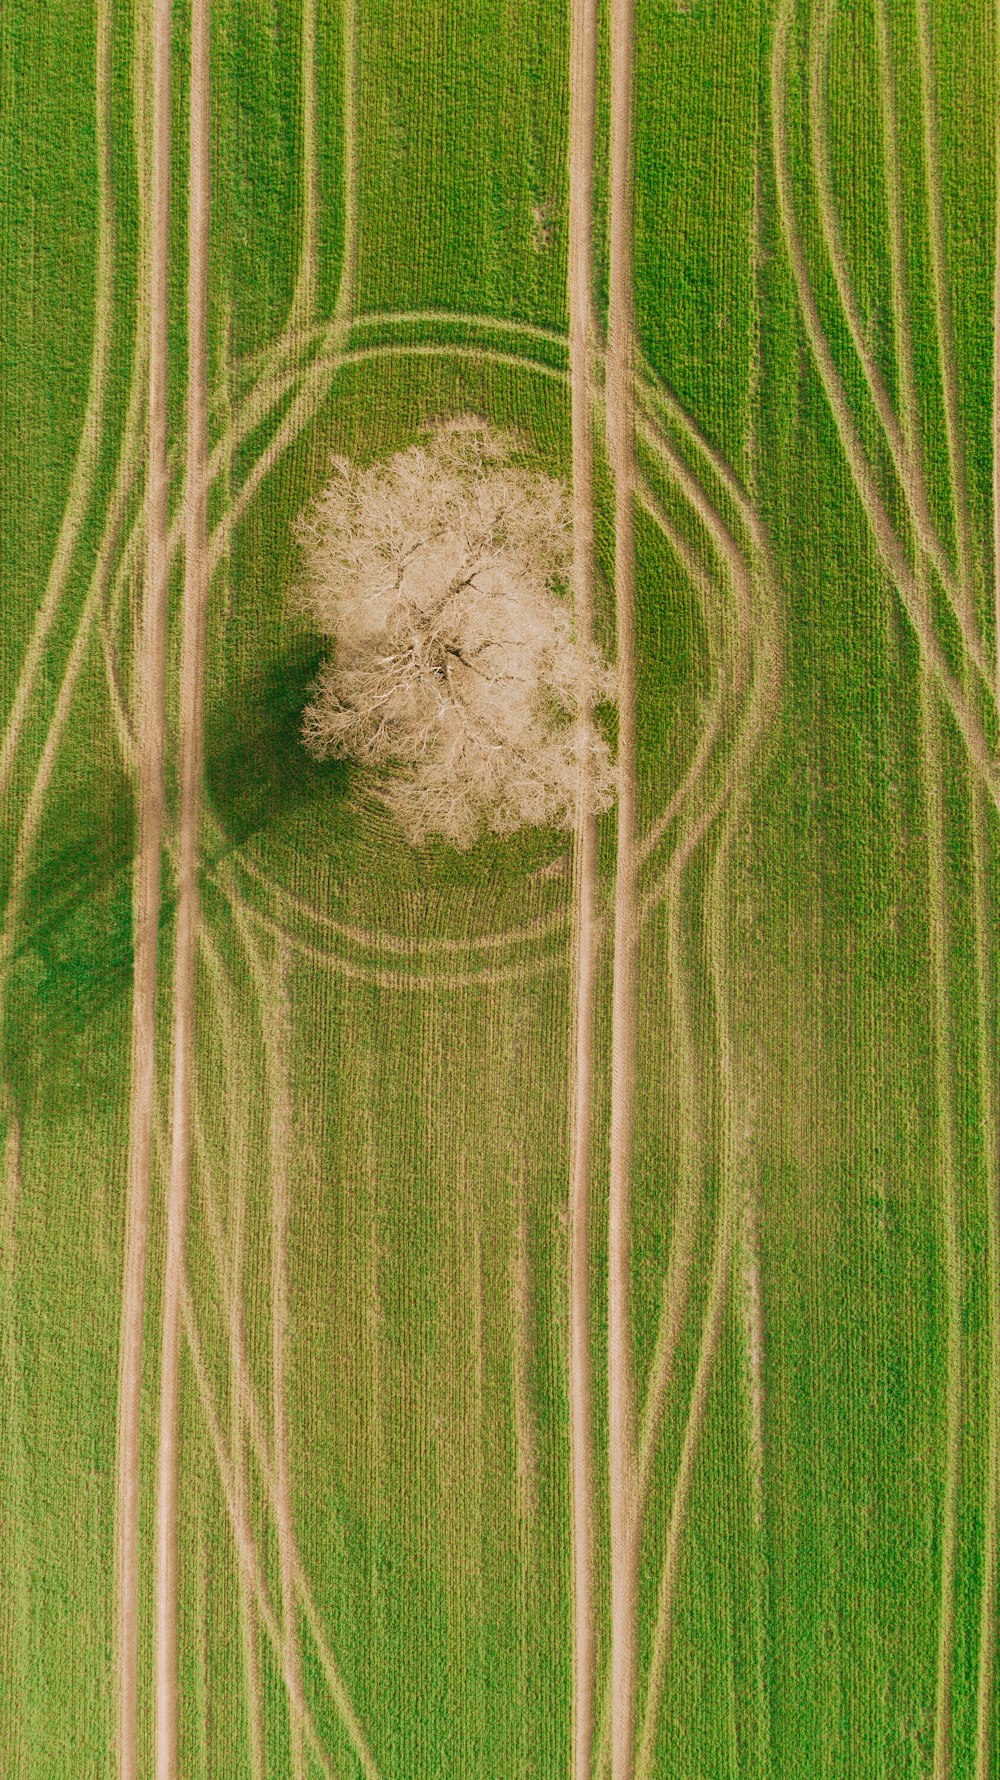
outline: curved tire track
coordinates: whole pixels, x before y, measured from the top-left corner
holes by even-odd
[[[93,492],[106,428],[113,314],[114,262],[114,207],[111,160],[111,71],[113,7],[110,0],[98,0],[96,11],[95,80],[95,143],[97,219],[93,338],[87,396],[77,452],[47,582],[17,680],[0,747],[0,803],[2,807],[29,704],[62,599],[72,561]]]

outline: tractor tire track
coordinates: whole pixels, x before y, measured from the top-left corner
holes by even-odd
[[[752,730],[748,748],[745,728],[753,719],[752,693],[743,722],[738,730],[733,760],[716,794],[677,847],[663,875],[662,887],[648,893],[648,906],[665,895],[668,907],[672,994],[675,1006],[676,1034],[686,1087],[688,1151],[694,1170],[678,1208],[653,1355],[648,1377],[639,1430],[635,1509],[640,1536],[661,1428],[688,1299],[698,1201],[700,1097],[694,1061],[693,1010],[684,972],[680,908],[684,874],[709,831],[732,797],[741,768],[747,771],[756,737]],[[727,564],[737,615],[735,658],[731,671],[733,703],[741,698],[748,684],[752,659],[752,603],[749,569],[745,563]]]
[[[743,1311],[740,1321],[744,1349],[746,1404],[746,1451],[752,1511],[750,1554],[757,1771],[762,1780],[773,1772],[773,1747],[768,1672],[770,1601],[769,1560],[766,1531],[767,1485],[767,1456],[765,1410],[766,1311],[762,1276],[761,1225],[763,1214],[760,1166],[749,1156],[740,1235]],[[750,261],[753,289],[747,425],[745,447],[748,502],[756,513],[760,497],[760,451],[764,365],[762,316],[766,300],[763,279],[765,261],[762,156],[764,128],[763,106],[758,105],[757,138],[755,145]],[[783,654],[775,574],[767,540],[756,557],[769,591],[768,608],[773,628],[770,645],[776,667],[773,708],[764,720],[768,729],[777,727],[780,665]]]
[[[724,784],[688,838],[688,845],[698,845],[709,824],[725,809],[725,830],[715,855],[705,901],[724,1115],[723,1186],[712,1276],[695,1381],[675,1487],[667,1549],[662,1570],[651,1668],[639,1748],[637,1778],[648,1775],[654,1757],[661,1695],[670,1648],[676,1579],[694,1464],[731,1273],[736,1196],[733,1169],[745,1142],[737,1136],[737,1073],[729,998],[733,972],[728,955],[726,875],[730,850],[755,782],[764,742],[777,716],[781,687],[783,648],[773,568],[766,536],[754,514],[756,573],[745,563],[733,574],[738,636],[750,631],[753,663],[749,695]],[[639,1520],[649,1487],[677,1333],[677,1306],[665,1296],[643,1408],[636,1473],[636,1504]],[[677,1296],[686,1290],[684,1270],[691,1262],[671,1247]]]
[[[364,928],[329,915],[294,893],[275,883],[240,850],[236,859],[240,871],[267,891],[273,901],[289,912],[363,950],[374,948],[404,958],[412,958],[424,953],[447,955],[465,955],[494,951],[507,947],[519,948],[555,933],[567,923],[568,910],[558,909],[502,932],[484,932],[460,937],[425,933],[410,937]]]
[[[950,1771],[956,1575],[964,1384],[962,1345],[963,1265],[954,1062],[954,1018],[949,981],[946,811],[940,721],[934,689],[921,675],[919,717],[923,789],[928,835],[928,881],[935,1095],[943,1193],[947,1319],[946,1350],[946,1438],[933,1772],[936,1780],[945,1780]],[[962,446],[958,429],[956,370],[944,266],[933,86],[926,16],[921,6],[918,21],[921,49],[921,94],[935,308],[955,520],[962,618],[975,623],[971,586],[971,552]],[[905,441],[913,448],[918,424],[917,390],[905,260],[904,217],[889,20],[884,0],[879,0],[876,16],[880,87],[886,147],[885,164],[894,321]],[[987,918],[984,793],[967,758],[972,834],[973,925],[976,968],[979,1088],[985,1141],[989,1228],[995,1215],[996,1113],[992,1069],[990,968],[985,953]],[[989,1637],[981,1642],[979,1682],[980,1727],[983,1699],[992,1693],[992,1647]],[[990,1589],[988,1542],[983,1581],[983,1612]],[[991,1487],[987,1481],[987,1543]]]
[[[206,608],[212,566],[207,531],[208,451],[207,338],[208,256],[211,173],[210,20],[207,0],[196,0],[192,13],[188,310],[188,422],[184,513],[185,575],[181,682],[180,759],[181,796],[178,858],[179,897],[174,972],[173,1096],[162,1341],[157,1510],[156,1685],[157,1775],[172,1780],[178,1772],[177,1523],[180,1314],[179,1298],[190,1182],[191,1140],[191,1083],[195,1038],[195,986],[198,920],[198,833],[203,765],[203,714]],[[307,262],[307,249],[314,240],[315,178],[307,179],[302,262],[297,292],[299,310],[312,299],[314,269]],[[314,78],[315,20],[308,0],[304,31],[304,81]],[[303,118],[314,125],[315,102],[306,90]]]
[[[300,17],[302,38],[301,64],[302,144],[301,171],[303,193],[302,216],[298,273],[288,321],[288,334],[295,336],[312,324],[316,303],[318,209],[316,46],[317,9],[315,0],[302,0]]]
[[[958,1497],[961,1479],[961,1447],[964,1389],[962,1353],[962,1250],[955,1100],[953,1015],[948,980],[949,931],[945,871],[947,843],[942,785],[943,763],[935,689],[920,678],[920,721],[928,844],[929,913],[934,1040],[934,1068],[938,1121],[938,1144],[942,1181],[945,1263],[946,1333],[946,1397],[945,1472],[942,1505],[941,1562],[933,1780],[946,1780],[949,1772],[955,1629],[955,1586],[958,1540]]]
[[[724,721],[734,694],[726,666],[721,661],[719,593],[695,552],[677,528],[658,497],[643,476],[638,489],[638,498],[644,509],[670,545],[685,571],[690,584],[698,592],[707,633],[713,690],[707,715],[701,726],[695,751],[678,786],[640,841],[638,851],[640,866],[647,864],[669,828],[686,809],[703,783],[722,735]],[[651,911],[652,903],[648,895],[643,902],[643,921]]]
[[[285,1650],[281,1629],[268,1592],[263,1564],[258,1552],[247,1507],[237,1494],[218,1409],[214,1399],[202,1351],[190,1289],[185,1272],[180,1285],[180,1310],[200,1403],[206,1420],[246,1587],[253,1592],[260,1618],[273,1648],[295,1714],[302,1725],[315,1759],[323,1774],[334,1780],[336,1775],[331,1759],[320,1738],[312,1712],[298,1679],[284,1664]]]
[[[132,447],[141,434],[143,395],[141,383],[145,358],[137,347],[121,460],[91,580],[84,600],[32,784],[21,815],[0,935],[0,1022],[6,1005],[7,977],[16,946],[26,883],[51,781],[90,642],[91,632],[110,574],[134,480]]]
[[[996,688],[1000,701],[1000,106],[998,106],[994,149],[995,189],[993,316],[992,411],[991,415],[993,530],[993,602]],[[1000,69],[1000,0],[994,8],[994,36],[997,65]]]
[[[202,1196],[213,1256],[223,1298],[230,1360],[236,1392],[276,1525],[280,1523],[278,1471],[251,1377],[241,1313],[234,1296],[234,1282],[229,1257],[229,1247],[215,1195],[210,1169],[203,1171]],[[320,1619],[295,1539],[293,1527],[287,1521],[285,1554],[301,1609],[313,1639],[330,1694],[368,1780],[379,1780],[379,1772],[366,1735],[352,1703]],[[199,938],[217,999],[229,999],[225,967],[205,927]],[[265,1046],[268,1027],[267,1005],[259,999],[255,982],[256,1020]],[[247,912],[234,894],[234,921],[246,920]]]
[[[720,786],[700,815],[692,817],[663,874],[644,897],[643,919],[667,896],[676,1016],[689,1027],[677,1035],[687,1062],[686,1080],[689,1134],[692,1119],[698,1124],[696,1070],[690,1043],[690,1002],[685,983],[679,915],[684,872],[714,823],[729,803],[728,835],[752,788],[755,761],[777,710],[780,692],[782,647],[768,538],[752,503],[726,461],[709,444],[699,430],[665,394],[659,398],[733,500],[751,539],[755,572],[723,516],[691,468],[657,424],[643,422],[643,435],[707,531],[733,596],[736,614],[734,658],[728,669],[717,664],[718,699],[706,727],[712,735],[721,729],[723,709],[745,707],[738,722],[733,754]],[[698,1132],[691,1150],[692,1168],[672,1236],[667,1281],[640,1426],[635,1474],[634,1514],[638,1542],[674,1358],[688,1296],[696,1210]],[[703,739],[682,788],[689,797],[699,788],[709,767],[713,750]],[[674,811],[669,804],[648,835],[645,857],[659,839]],[[676,1551],[685,1519],[686,1495],[682,1487],[673,1524]],[[645,504],[668,536],[666,517],[650,490],[644,493]],[[711,580],[695,560],[686,566],[711,600]],[[608,1771],[607,1720],[598,1748],[597,1773]],[[691,1421],[687,1465],[692,1464],[700,1422],[696,1413]],[[728,1282],[732,1236],[720,1252]],[[711,1370],[712,1339],[706,1338],[705,1378]],[[721,843],[720,859],[727,857],[729,838]],[[755,622],[761,633],[755,645]]]
[[[851,339],[886,437],[893,463],[921,547],[945,590],[971,658],[987,687],[995,686],[993,670],[965,594],[969,556],[967,535],[963,545],[959,526],[958,575],[953,572],[931,517],[916,440],[908,440],[890,399],[883,377],[866,339],[864,324],[852,280],[836,207],[829,146],[830,106],[828,87],[829,40],[838,0],[828,0],[813,36],[810,105],[812,159],[817,187],[821,227]],[[953,434],[950,425],[946,427],[950,447]],[[946,401],[946,416],[955,403]],[[890,139],[896,148],[895,132]]]
[[[202,1198],[215,1222],[211,1231],[217,1254],[228,1258],[225,1274],[219,1278],[227,1314],[233,1319],[240,1345],[245,1346],[243,1315],[249,1163],[250,1089],[240,1057],[231,987],[217,951],[201,931],[201,949],[209,975],[218,1023],[223,1077],[224,1134],[221,1140],[232,1187],[228,1213],[228,1235],[224,1242],[213,1192],[204,1185],[211,1180],[211,1150],[195,1104],[195,1143]],[[256,1598],[240,1569],[240,1616],[251,1780],[266,1780],[266,1730],[259,1640],[260,1626]],[[230,1448],[234,1496],[240,1521],[250,1514],[250,1495],[246,1464],[247,1427],[239,1394],[230,1392]]]
[[[111,71],[113,7],[110,0],[98,0],[95,17],[95,158],[97,213],[93,336],[87,396],[78,447],[46,585],[17,680],[0,747],[0,807],[3,803],[29,704],[37,682],[45,650],[62,601],[72,561],[93,494],[107,421],[108,391],[112,333],[115,254],[115,218],[111,158]]]
[[[952,1729],[956,1625],[956,1592],[965,1386],[963,1344],[964,1268],[957,1121],[953,1016],[948,985],[947,861],[946,797],[936,711],[921,713],[932,745],[927,749],[929,865],[932,971],[939,1049],[935,1062],[941,1113],[947,1319],[947,1422],[942,1528],[941,1587],[933,1769],[934,1780],[947,1780],[952,1770]],[[975,627],[971,527],[950,290],[947,276],[939,127],[930,15],[926,0],[916,0],[922,122],[931,271],[963,624]],[[972,863],[977,987],[983,986],[985,933],[979,917],[986,903],[981,825],[977,819],[978,787],[970,785],[972,801]],[[980,1047],[989,1043],[981,1024],[985,1010],[979,1005]]]
[[[977,628],[972,598],[973,552],[965,451],[961,418],[951,296],[947,273],[939,123],[930,16],[927,0],[916,0],[924,155],[932,285],[949,467],[952,490],[956,551],[963,631]],[[992,681],[992,668],[988,666],[981,670],[996,696],[999,689]],[[979,666],[976,654],[970,651]]]
[[[610,1496],[611,1600],[611,1747],[613,1780],[632,1780],[635,1758],[635,1725],[638,1660],[638,1542],[634,1511],[636,1450],[635,1389],[630,1302],[631,1198],[636,1079],[638,938],[636,822],[637,804],[634,584],[635,560],[634,506],[637,477],[634,399],[635,350],[632,275],[632,93],[634,74],[634,0],[613,0],[610,13],[609,306],[606,399],[608,453],[614,479],[614,572],[618,686],[618,811],[614,898],[608,1242],[608,1449]]]
[[[155,0],[148,32],[140,12],[136,51],[138,67],[152,57],[149,236],[143,227],[144,318],[148,324],[148,461],[145,519],[146,564],[139,659],[140,711],[137,723],[138,846],[134,882],[134,955],[130,1077],[129,1146],[118,1395],[116,1571],[117,1575],[118,1780],[138,1780],[139,1515],[140,1395],[155,1091],[155,1030],[162,843],[164,827],[165,654],[169,561],[166,549],[168,518],[167,403],[168,345],[168,265],[171,157],[171,9],[169,0]],[[148,118],[144,77],[137,85],[137,163],[144,161],[141,137]]]
[[[746,1152],[750,1129],[741,1112],[741,1081],[730,998],[734,975],[729,943],[729,902],[727,880],[730,853],[754,783],[754,763],[776,714],[781,682],[781,646],[767,559],[759,565],[761,587],[765,596],[759,668],[755,676],[739,762],[726,815],[726,825],[713,864],[705,902],[712,990],[716,1013],[719,1076],[723,1092],[722,1195],[710,1286],[694,1383],[675,1484],[667,1542],[661,1574],[649,1677],[640,1735],[636,1780],[651,1780],[667,1665],[672,1641],[673,1617],[682,1539],[692,1487],[693,1473],[730,1284],[738,1200],[735,1178]]]
[[[197,939],[199,922],[198,849],[203,757],[203,722],[206,609],[210,579],[207,562],[207,313],[211,167],[210,0],[193,0],[190,77],[187,312],[188,322],[187,426],[185,500],[185,559],[179,729],[180,796],[177,849],[178,900],[173,969],[172,1103],[163,1290],[157,1478],[155,1617],[156,1780],[179,1780],[178,1674],[178,1514],[181,1305],[191,1164],[191,1098],[195,1048]]]
[[[289,1459],[286,1361],[289,1330],[287,1263],[287,1236],[289,1205],[288,1169],[293,1146],[293,1127],[288,1078],[289,1015],[287,984],[287,944],[276,938],[272,970],[268,970],[236,902],[232,909],[255,986],[265,1061],[271,1220],[271,1348],[272,1370],[271,1416],[282,1623],[285,1667],[302,1681],[293,1557],[296,1548]],[[302,1780],[304,1753],[297,1727],[291,1727],[291,1780]]]
[[[810,278],[792,190],[787,119],[787,86],[790,31],[794,15],[794,0],[780,0],[772,51],[771,75],[774,164],[782,233],[809,342],[851,473],[885,568],[896,585],[926,663],[941,688],[957,727],[995,806],[1000,810],[1000,766],[988,747],[981,720],[951,668],[932,624],[925,594],[911,570],[862,447],[823,328]]]
[[[37,768],[21,818],[0,944],[0,1004],[4,1004],[9,968],[16,939],[28,869],[52,776],[89,644],[91,629],[101,606],[138,469],[147,360],[142,343],[142,300],[141,296],[123,442],[110,502],[91,576]],[[131,1609],[137,1588],[137,1545],[130,1537],[130,1529],[137,1526],[137,1491],[131,1487],[136,1475],[121,1459],[121,1428],[134,1429],[137,1452],[137,1359],[129,1345],[135,1320],[135,1296],[129,1294],[133,1278],[127,1263],[119,1387],[119,1467],[117,1471],[116,1606],[117,1744],[121,1776],[135,1776],[135,1669],[137,1665],[137,1614]],[[98,93],[104,93],[109,81],[110,17],[102,6],[98,22]],[[128,1238],[135,1252],[135,1204],[130,1193]],[[109,148],[107,117],[98,116],[98,142]],[[137,68],[135,87],[142,92],[141,74]]]
[[[697,1366],[674,1489],[668,1533],[661,1574],[650,1665],[635,1771],[636,1780],[652,1780],[666,1671],[672,1642],[673,1618],[683,1534],[690,1500],[695,1463],[730,1282],[733,1241],[733,1212],[728,1203],[723,1211],[717,1241]]]
[[[224,1122],[223,1148],[230,1184],[228,1204],[230,1275],[225,1288],[243,1340],[243,1311],[246,1278],[251,1104],[249,1081],[240,1055],[230,986],[214,948],[202,942],[202,953],[212,977],[222,1063]],[[239,1607],[250,1780],[266,1780],[267,1738],[260,1641],[261,1631],[256,1599],[249,1589],[241,1566],[239,1576]],[[242,1407],[236,1392],[228,1393],[233,1481],[239,1515],[249,1514],[251,1497],[247,1466],[248,1439]],[[210,1167],[210,1153],[196,1101],[194,1110],[198,1168],[204,1181]],[[224,591],[218,607],[221,625],[227,624],[233,602],[229,558],[223,564]],[[228,360],[231,331],[227,305],[226,348]],[[231,481],[227,474],[224,483],[224,497],[231,500]]]
[[[983,1571],[981,1583],[975,1780],[989,1780],[993,1753],[998,1586],[998,1541],[1000,1537],[1000,1124],[997,1101],[997,1070],[995,949],[987,873],[988,814],[981,786],[970,784],[973,837],[973,881],[978,1042],[977,1067],[984,1160],[983,1174],[987,1205],[986,1282],[988,1333],[987,1454],[983,1522]]]
[[[635,1484],[635,1509],[640,1537],[661,1425],[688,1298],[690,1271],[693,1259],[696,1182],[690,1182],[672,1237],[662,1305],[640,1424]],[[643,907],[644,916],[666,894],[671,925],[671,955],[674,960],[674,996],[680,985],[676,973],[684,969],[680,962],[679,900],[684,872],[711,827],[731,799],[741,777],[748,775],[762,730],[762,720],[755,716],[755,692],[759,701],[759,685],[750,691],[743,719],[738,728],[732,759],[718,791],[677,847],[656,888],[647,892]],[[725,522],[689,470],[684,470],[685,493],[697,499],[697,510],[710,535],[730,584],[737,618],[734,657],[730,671],[730,701],[737,706],[750,683],[754,659],[752,577],[750,567]],[[690,1084],[690,1008],[683,1015],[689,1029],[683,1037]],[[677,454],[673,454],[667,469],[675,468]],[[659,442],[651,428],[652,441]]]
[[[599,935],[596,818],[590,803],[590,758],[595,715],[589,695],[583,695],[577,717],[577,797],[574,858],[569,1218],[570,1427],[573,1570],[573,1708],[572,1767],[575,1780],[589,1780],[593,1749],[596,1646],[594,1583],[595,1536],[591,1300],[590,1191],[596,971]],[[597,64],[597,0],[574,0],[571,12],[569,169],[570,173],[570,234],[568,280],[572,453],[573,588],[580,689],[586,689],[594,637],[594,580],[595,576],[592,363],[597,338],[593,292],[593,197]]]
[[[313,942],[301,937],[258,909],[245,905],[249,917],[257,927],[286,943],[291,949],[325,968],[337,971],[348,979],[374,984],[381,987],[407,991],[438,988],[463,988],[481,985],[491,986],[502,982],[528,980],[548,970],[568,968],[568,954],[561,949],[518,964],[488,966],[478,971],[414,974],[355,963],[334,952],[325,951]],[[221,884],[217,884],[223,896],[232,899]]]
[[[984,945],[977,946],[977,980],[980,1008],[980,1095],[983,1112],[987,1206],[987,1298],[989,1325],[989,1374],[987,1467],[984,1512],[984,1560],[981,1590],[975,1780],[990,1780],[994,1758],[997,1640],[997,1616],[1000,1605],[1000,1109],[997,1096],[996,979],[992,956],[987,964]],[[997,686],[1000,697],[1000,114],[998,110],[994,154],[996,182],[994,249],[992,410],[993,592]],[[984,938],[989,933],[988,902],[978,912],[977,929]],[[995,45],[1000,55],[1000,8],[995,8]]]
[[[212,573],[229,552],[234,532],[266,477],[319,409],[339,368],[393,356],[422,358],[455,357],[486,364],[532,371],[549,379],[565,383],[569,372],[520,355],[473,346],[426,343],[389,343],[351,350],[337,348],[337,337],[346,338],[348,329],[358,324],[347,322],[323,324],[324,350],[306,366],[269,374],[237,408],[237,417],[213,449],[207,466],[208,487],[228,472],[238,447],[287,396],[298,389],[300,399],[286,417],[279,433],[263,449],[251,467],[235,501],[213,531],[209,546],[209,569]],[[128,770],[135,774],[135,742],[112,635],[120,624],[125,591],[137,572],[142,538],[138,524],[131,532],[114,579],[111,602],[104,621],[104,649],[108,685],[120,748]],[[183,536],[183,512],[169,525],[168,544],[171,563],[180,550]],[[277,355],[282,349],[281,341],[271,352]]]
[[[0,1112],[4,1122],[2,1202],[0,1209],[0,1378],[2,1382],[2,1460],[5,1485],[0,1524],[0,1558],[2,1573],[0,1632],[5,1659],[5,1709],[0,1725],[0,1747],[10,1772],[24,1772],[29,1759],[22,1713],[17,1708],[27,1680],[24,1656],[18,1662],[18,1630],[29,1625],[32,1613],[30,1563],[19,1536],[29,1497],[25,1458],[25,1354],[18,1314],[17,1271],[18,1247],[18,1215],[23,1193],[23,1126],[7,1087],[3,1087]]]

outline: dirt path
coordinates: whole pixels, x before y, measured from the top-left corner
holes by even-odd
[[[576,1780],[589,1780],[594,1736],[595,1664],[593,1446],[591,1326],[590,1188],[595,988],[598,942],[596,820],[589,806],[589,744],[594,718],[589,699],[582,702],[579,714],[578,784],[574,866],[573,952],[573,1006],[570,1185],[570,1419],[573,1563],[573,1773]],[[574,0],[572,11],[570,131],[569,271],[570,373],[572,428],[573,587],[581,688],[588,684],[588,660],[593,647],[594,525],[592,373],[596,341],[593,296],[593,175],[595,144],[597,41],[597,0]]]
[[[636,974],[639,928],[637,900],[634,582],[634,499],[637,479],[634,402],[634,330],[632,273],[633,207],[631,121],[634,43],[634,0],[613,0],[610,21],[611,83],[609,325],[606,390],[608,447],[615,487],[615,584],[618,686],[618,821],[614,897],[608,1265],[608,1349],[611,1578],[611,1747],[613,1780],[631,1780],[634,1771],[638,1635],[637,1612],[638,1552],[635,1519],[636,1423],[630,1304],[630,1222],[636,1059]]]
[[[195,991],[199,905],[197,870],[203,751],[203,691],[207,589],[207,315],[209,222],[211,179],[209,0],[193,0],[191,52],[188,232],[188,354],[185,513],[185,565],[179,727],[178,911],[174,953],[172,1109],[162,1330],[156,1528],[155,1634],[156,1780],[178,1780],[178,1461],[181,1305],[191,1154],[191,1102],[195,1030]]]
[[[155,1083],[155,1020],[162,839],[164,823],[163,765],[165,656],[168,561],[167,367],[168,363],[168,263],[171,143],[171,8],[169,0],[155,0],[151,45],[142,26],[135,51],[139,65],[152,49],[152,175],[148,286],[149,364],[145,584],[138,672],[141,717],[138,723],[138,845],[134,898],[134,971],[131,1050],[130,1128],[123,1293],[120,1345],[117,1448],[117,1623],[119,1780],[137,1780],[137,1684],[138,1660],[140,1394]],[[144,82],[137,80],[137,107],[144,92]]]

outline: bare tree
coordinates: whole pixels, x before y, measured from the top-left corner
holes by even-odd
[[[562,482],[516,462],[517,441],[468,416],[430,428],[427,440],[365,469],[337,459],[333,480],[298,523],[307,572],[299,604],[335,643],[303,719],[304,744],[316,757],[353,757],[378,771],[380,795],[415,844],[435,834],[464,849],[486,828],[503,834],[530,825],[574,826],[579,766],[576,743],[581,712],[612,697],[614,676],[595,647],[580,664],[566,582],[571,545],[569,506]],[[598,809],[613,801],[614,770],[607,740],[592,724],[585,751],[589,795]]]

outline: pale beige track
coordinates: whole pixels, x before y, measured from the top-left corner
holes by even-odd
[[[637,888],[634,586],[635,556],[634,505],[637,478],[634,405],[634,328],[632,275],[633,190],[632,181],[632,110],[634,14],[632,0],[614,0],[610,13],[610,258],[606,409],[608,451],[615,487],[615,569],[618,729],[618,812],[614,899],[608,1245],[608,1431],[611,1573],[611,1747],[613,1780],[632,1780],[635,1758],[635,1727],[638,1656],[638,1545],[635,1518],[636,1411],[630,1304],[630,1227],[637,1032],[636,982],[639,923]]]
[[[995,1723],[997,1624],[1000,1607],[1000,1309],[1000,1110],[997,1085],[997,999],[995,965],[991,958],[989,979],[984,981],[980,972],[981,1042],[985,1051],[980,1079],[988,1083],[986,1107],[987,1269],[990,1328],[990,1372],[987,1467],[984,1520],[984,1560],[981,1601],[975,1780],[991,1780],[996,1742]],[[998,105],[994,154],[996,204],[994,239],[992,435],[993,563],[993,601],[997,686],[1000,695],[1000,109]],[[995,45],[1000,67],[1000,3],[995,8]],[[979,924],[986,930],[985,910]]]
[[[573,1569],[573,1704],[572,1769],[575,1780],[590,1780],[594,1733],[595,1666],[593,1381],[592,1374],[590,1195],[595,993],[599,933],[596,820],[590,802],[589,763],[594,711],[585,696],[578,713],[578,777],[574,859],[570,1153],[570,1350],[569,1354]],[[594,522],[592,368],[596,347],[593,290],[593,183],[597,64],[597,0],[574,0],[571,19],[569,269],[568,286],[572,452],[573,594],[581,689],[587,686],[594,631]]]
[[[932,622],[927,603],[897,535],[849,407],[842,382],[822,324],[808,265],[795,203],[788,133],[788,67],[795,0],[780,0],[772,48],[771,71],[774,163],[780,223],[805,329],[845,455],[885,567],[897,587],[927,667],[937,681],[970,756],[995,806],[1000,810],[1000,765],[989,747],[979,713],[951,666]]]
[[[187,314],[188,318],[187,423],[184,516],[185,550],[179,702],[179,765],[180,793],[177,844],[178,905],[174,947],[171,1122],[162,1307],[155,1550],[155,1755],[157,1780],[179,1780],[178,1579],[178,1511],[180,1400],[181,1304],[191,1167],[191,1099],[195,1052],[197,940],[199,923],[198,838],[203,762],[203,722],[206,607],[209,583],[207,540],[207,322],[211,179],[210,0],[193,0],[190,79]]]
[[[108,0],[100,0],[95,9],[95,127],[97,226],[95,255],[94,325],[87,398],[69,488],[46,584],[36,615],[0,743],[0,804],[2,808],[32,695],[37,685],[45,651],[66,588],[69,572],[94,488],[107,417],[108,381],[112,338],[114,270],[114,210],[111,159],[111,96],[112,8]]]
[[[137,81],[137,157],[140,188],[146,180],[144,131],[152,104],[149,240],[142,267],[149,346],[145,581],[138,665],[137,767],[138,843],[134,890],[134,954],[128,1166],[123,1290],[120,1332],[117,1449],[117,1611],[118,1755],[120,1780],[138,1780],[139,1509],[140,1394],[154,1110],[157,959],[164,804],[163,778],[166,605],[169,567],[167,544],[169,479],[167,445],[168,272],[171,142],[171,8],[168,0],[154,0],[149,43],[143,8],[137,12],[137,65],[143,68],[148,48],[152,53],[152,94]]]

